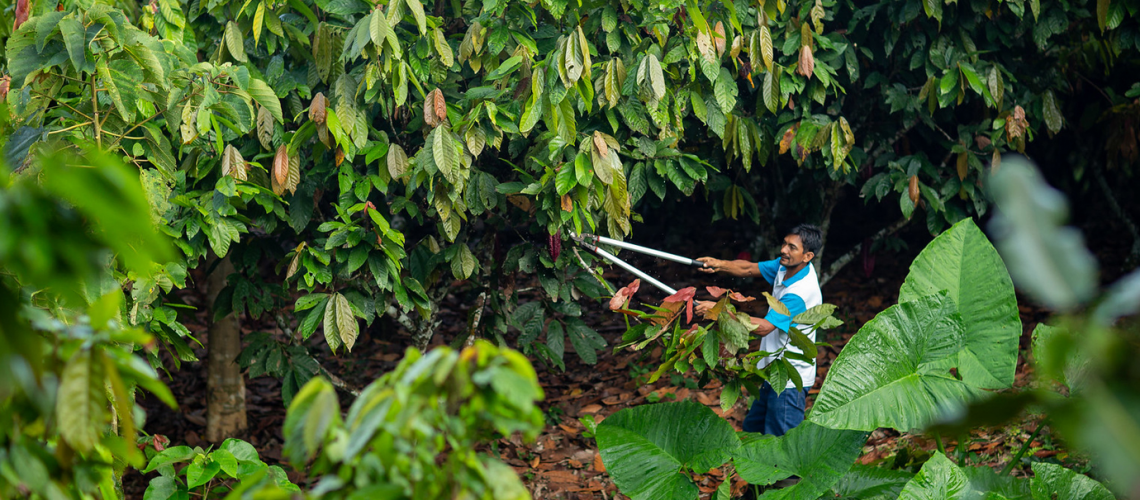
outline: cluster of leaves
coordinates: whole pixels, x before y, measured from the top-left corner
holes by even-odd
[[[798,498],[815,498],[836,484],[860,453],[867,432],[883,427],[906,431],[927,426],[946,413],[984,396],[985,391],[1009,388],[1013,381],[1021,327],[1012,282],[998,253],[971,219],[963,220],[935,239],[916,258],[900,292],[899,302],[867,322],[849,342],[832,365],[806,422],[782,438],[764,436],[723,448],[712,462],[699,462],[699,469],[687,460],[660,468],[661,475],[672,474],[676,498],[693,498],[694,484],[677,477],[678,466],[702,473],[725,462],[730,455],[741,478],[755,484],[769,484],[794,474],[804,479],[787,493]],[[685,436],[716,443],[712,437],[687,435],[703,426],[690,427],[688,422],[666,430],[641,427],[632,432],[613,416],[598,426],[598,439],[603,459],[621,489],[636,498],[664,498],[653,495],[639,497],[641,490],[623,470],[646,456],[629,457],[622,451],[646,440],[651,444],[636,445],[640,454],[662,454],[662,444]],[[662,477],[637,479],[648,485],[666,484]],[[735,403],[738,396],[726,387],[727,398]],[[609,426],[626,430],[611,432]],[[633,416],[631,422],[644,420]]]
[[[318,480],[310,494],[327,498],[358,498],[364,495],[398,499],[431,499],[445,497],[480,499],[530,499],[514,470],[493,457],[476,452],[476,444],[517,432],[527,439],[534,439],[543,426],[542,412],[534,403],[543,397],[533,367],[520,353],[507,349],[500,349],[485,341],[479,341],[459,352],[441,346],[425,354],[410,348],[398,367],[371,384],[359,395],[343,418],[334,388],[322,378],[315,378],[303,387],[289,407],[284,428],[286,457],[296,468],[309,464],[309,471]]]
[[[154,347],[154,337],[128,325],[125,298],[114,276],[123,272],[150,273],[153,262],[169,254],[169,248],[150,224],[140,185],[127,168],[117,161],[92,151],[81,158],[67,154],[45,154],[36,165],[35,176],[11,176],[0,167],[0,379],[0,459],[0,496],[58,498],[118,497],[125,467],[142,467],[144,457],[136,446],[136,431],[145,416],[133,400],[140,387],[172,407],[176,404],[170,392],[135,348]],[[95,196],[84,193],[94,185],[101,188]]]
[[[795,485],[766,492],[761,498],[937,499],[994,498],[1033,500],[1055,498],[1113,499],[1112,495],[1101,483],[1052,463],[1034,463],[1034,479],[1019,479],[999,474],[987,466],[960,467],[937,451],[917,473],[866,466],[852,466],[867,438],[866,432],[830,429],[807,421],[780,437],[758,434],[736,434],[728,423],[702,404],[687,401],[640,406],[616,413],[597,426],[597,440],[607,469],[623,492],[634,499],[688,500],[698,498],[699,490],[689,477],[730,463],[730,469],[750,484],[766,485],[794,476],[801,478]],[[717,498],[729,498],[731,481],[725,480],[718,489]]]
[[[834,316],[835,305],[822,304],[795,316],[785,344],[773,352],[748,350],[751,332],[757,328],[748,314],[736,310],[734,302],[745,303],[756,299],[712,285],[706,289],[716,302],[703,318],[714,323],[703,325],[693,322],[693,303],[697,289],[688,287],[663,300],[660,306],[649,305],[650,311],[629,308],[631,300],[640,287],[640,279],[617,291],[611,300],[610,308],[636,320],[637,324],[628,327],[617,350],[628,347],[638,351],[656,343],[663,347],[662,362],[647,380],[651,383],[672,370],[684,375],[691,370],[704,382],[716,378],[724,384],[721,399],[721,406],[727,409],[736,404],[743,387],[757,395],[762,382],[768,382],[779,394],[791,381],[800,391],[814,384],[814,380],[804,381],[789,359],[813,364],[818,352],[818,345],[808,334],[842,325]],[[790,317],[790,310],[770,294],[764,293],[770,307]],[[761,367],[757,364],[766,357],[775,360]],[[687,330],[682,330],[684,324],[691,324]]]
[[[191,495],[203,498],[228,496],[231,492],[243,493],[249,490],[256,490],[259,495],[266,495],[270,490],[281,493],[301,491],[298,487],[289,481],[284,470],[278,466],[269,466],[260,460],[258,453],[250,443],[235,439],[227,439],[215,450],[209,451],[196,447],[180,446],[165,448],[151,458],[143,473],[156,471],[160,474],[151,480],[144,495],[147,500],[161,500],[187,498]]]

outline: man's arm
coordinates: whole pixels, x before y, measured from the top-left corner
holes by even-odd
[[[698,269],[706,273],[711,273],[722,272],[737,277],[757,277],[761,276],[760,270],[758,264],[744,260],[734,260],[730,261],[717,259],[709,257],[702,257],[695,260],[705,263],[705,267]]]
[[[767,335],[776,330],[776,326],[764,318],[757,318],[753,317],[751,320],[753,324],[758,327],[751,333],[762,337]]]

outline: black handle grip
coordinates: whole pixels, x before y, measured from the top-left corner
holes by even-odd
[[[697,260],[691,260],[690,266],[691,265],[695,267],[702,268],[708,267],[705,263]]]

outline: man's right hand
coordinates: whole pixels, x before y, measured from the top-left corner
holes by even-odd
[[[695,260],[704,263],[705,267],[699,268],[697,269],[701,272],[708,273],[715,273],[721,270],[725,263],[724,261],[710,257],[701,257]]]

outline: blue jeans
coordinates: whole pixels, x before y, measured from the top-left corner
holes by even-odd
[[[799,424],[804,420],[807,389],[801,391],[794,388],[786,389],[777,395],[768,382],[764,382],[760,390],[744,420],[742,428],[746,432],[761,432],[768,435],[781,436]]]

